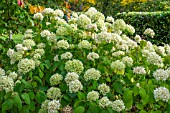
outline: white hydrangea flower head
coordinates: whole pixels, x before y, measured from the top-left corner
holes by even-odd
[[[147,54],[149,55],[146,57],[148,62],[151,64],[156,65],[160,66],[158,65],[163,64],[163,60],[162,60],[161,56],[160,56],[155,52],[151,52]]]
[[[138,66],[133,69],[133,73],[138,74],[146,75],[146,72],[144,67],[142,66]]]
[[[56,33],[55,35],[52,31],[51,33],[47,38],[47,40],[54,43],[57,42],[56,35]]]
[[[111,52],[115,52],[116,50],[117,49],[113,46],[111,50]]]
[[[18,74],[15,72],[11,72],[11,74],[10,72],[8,76],[14,80],[18,77]]]
[[[32,39],[33,35],[31,34],[27,34],[25,33],[23,37],[24,41],[26,39]]]
[[[124,56],[125,54],[125,52],[123,51],[115,51],[117,52],[113,52],[112,55],[114,57]]]
[[[64,107],[62,111],[65,113],[73,113],[73,108],[70,106],[68,105]]]
[[[95,101],[99,99],[99,93],[96,91],[92,91],[88,93],[87,96],[87,100],[90,101]]]
[[[126,24],[126,26],[125,30],[131,35],[132,35],[136,32],[135,31],[134,27],[128,24]]]
[[[58,113],[58,109],[59,110],[61,105],[59,100],[53,100],[49,102],[48,105],[47,110],[48,108],[48,113]]]
[[[165,54],[165,48],[163,46],[160,46],[156,47],[156,52],[161,55],[164,56]]]
[[[115,30],[123,30],[121,31],[125,30],[126,26],[126,24],[123,19],[117,19],[113,24]]]
[[[74,60],[68,60],[65,64],[65,68],[67,71],[68,72],[74,72],[78,74],[78,75],[81,74],[84,69],[83,64],[82,62],[76,59],[72,59]]]
[[[126,66],[131,67],[133,66],[133,59],[131,57],[127,56],[126,56],[122,58],[122,61]]]
[[[106,97],[102,97],[99,101],[99,106],[103,108],[106,108],[111,106],[112,102]]]
[[[49,34],[51,34],[49,30],[43,30],[43,32],[42,30],[40,34],[41,36],[42,37],[47,37],[51,35]]]
[[[64,60],[71,59],[73,56],[71,52],[67,52],[62,54],[61,55],[61,59],[66,59]]]
[[[54,15],[59,17],[62,18],[63,18],[64,14],[65,13],[61,10],[60,9],[56,9],[54,12]]]
[[[0,69],[0,77],[3,76],[5,76],[5,70],[1,68]]]
[[[101,20],[105,20],[105,18],[104,14],[100,12],[98,12],[94,13],[91,17],[92,21],[95,22],[100,19]]]
[[[33,32],[33,30],[32,29],[28,29],[24,32],[27,34],[32,34]]]
[[[110,92],[110,87],[104,83],[103,83],[99,85],[98,88],[99,92],[103,95],[105,95]]]
[[[35,69],[35,64],[34,60],[26,58],[21,60],[20,60],[18,64],[18,72],[24,74],[28,73],[30,71]]]
[[[13,55],[15,51],[13,49],[9,48],[7,52],[7,56],[11,58]]]
[[[93,15],[98,12],[96,9],[97,8],[91,7],[85,12],[86,15],[92,19],[92,15]]]
[[[37,53],[41,55],[41,56],[45,53],[44,49],[35,49],[34,54],[38,54]]]
[[[95,22],[97,26],[98,29],[102,30],[103,28],[104,26],[105,28],[105,24],[104,20],[100,19]],[[106,29],[106,31],[107,31],[107,30]]]
[[[153,93],[154,93],[154,97],[156,101],[160,101],[161,100],[165,102],[169,102],[168,101],[170,97],[170,93],[168,89],[164,87],[158,87],[160,88],[156,88]]]
[[[122,42],[122,37],[116,33],[113,33],[111,34],[113,41],[117,43]]]
[[[78,27],[85,29],[86,29],[86,26],[90,24],[91,24],[91,19],[84,14],[82,14],[78,17],[77,22]]]
[[[125,108],[124,102],[121,100],[115,100],[114,103],[113,101],[111,106],[114,111],[120,112],[124,110]]]
[[[35,65],[37,67],[41,64],[40,60],[34,59]]]
[[[98,33],[95,39],[95,42],[98,43],[104,43],[102,42],[106,43],[110,43],[114,40],[111,34],[112,33],[103,32],[99,32],[101,33]]]
[[[99,54],[98,54],[94,52],[90,52],[87,56],[87,59],[93,61],[96,59],[99,59]]]
[[[140,43],[142,39],[141,39],[140,35],[136,35],[134,38],[137,43]]]
[[[93,23],[94,24],[88,24],[86,27],[87,30],[92,31],[98,31],[97,26],[97,25]]]
[[[6,93],[12,91],[13,91],[14,86],[14,82],[12,78],[7,76],[0,76],[0,91],[6,90],[5,91]]]
[[[107,16],[106,21],[112,23],[114,23],[114,18],[111,16]]]
[[[145,47],[143,48],[150,51],[151,52],[155,52],[155,48],[154,47],[150,41],[147,41],[147,43]]]
[[[28,50],[29,50],[33,49],[31,48],[35,46],[35,42],[31,39],[25,39],[25,41],[24,39],[22,43],[23,45],[24,46],[28,48]]]
[[[72,93],[76,93],[84,88],[83,87],[83,86],[79,80],[75,80],[70,82],[69,83],[69,92]]]
[[[155,35],[155,33],[151,28],[147,28],[146,30],[145,28],[144,34],[151,37],[152,39]]]
[[[94,68],[91,68],[87,70],[84,75],[84,79],[87,81],[90,80],[98,80],[101,76],[100,70],[99,72],[98,70]]]
[[[22,44],[18,44],[14,47],[18,50],[16,51],[25,51],[29,49],[27,47],[23,47],[23,45]]]
[[[36,60],[41,59],[41,54],[37,53],[36,52],[33,56],[33,59]]]
[[[42,12],[43,15],[46,16],[44,15],[49,15],[54,14],[54,10],[50,8],[45,8]]]
[[[59,49],[63,49],[67,50],[69,47],[69,43],[65,40],[59,40],[57,43],[57,48]]]
[[[37,48],[40,49],[42,49],[46,47],[47,46],[43,43],[39,43],[38,45],[37,43]]]
[[[57,73],[53,75],[52,75],[50,79],[50,83],[52,86],[57,85],[63,80],[63,76]]]
[[[50,99],[56,100],[60,98],[61,97],[61,93],[60,89],[55,87],[51,87],[51,88],[47,90],[47,97]]]
[[[169,77],[170,76],[167,70],[162,69],[158,69],[154,72],[153,73],[153,77],[158,81],[166,81]]]
[[[56,56],[55,54],[54,61],[57,61],[58,63],[59,59],[58,57],[59,57],[58,53]]]
[[[17,61],[21,60],[23,56],[23,55],[22,51],[17,51],[19,52],[14,52],[14,54],[10,57],[11,59],[10,63],[13,64]]]
[[[83,49],[91,49],[92,47],[91,43],[88,43],[90,42],[86,40],[82,40],[78,45],[78,48]]]
[[[120,71],[124,71],[126,66],[125,65],[122,61],[118,60],[115,61],[111,63],[111,67],[115,72]]]
[[[48,102],[49,104],[50,100],[45,100],[41,105],[41,109],[47,110],[48,106]]]
[[[33,18],[36,20],[38,20],[42,21],[44,17],[41,13],[38,13],[34,14]]]
[[[70,82],[78,79],[79,77],[79,75],[77,73],[73,72],[69,72],[68,74],[67,72],[65,79],[64,79],[67,84],[68,86]]]

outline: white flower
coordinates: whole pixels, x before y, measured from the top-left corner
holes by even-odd
[[[0,76],[0,92],[4,90],[5,90],[6,93],[12,91],[13,91],[14,83],[13,79],[11,77],[5,76]]]
[[[120,71],[124,71],[125,68],[125,64],[119,60],[117,60],[111,63],[111,67],[114,71],[115,72]]]
[[[147,61],[151,64],[160,66],[158,65],[163,64],[163,60],[162,60],[161,56],[160,56],[155,52],[149,52],[147,57]]]
[[[67,52],[61,55],[61,59],[71,59],[73,56],[71,52]]]
[[[156,47],[156,52],[161,55],[164,55],[165,53],[165,48],[163,46],[160,46]]]
[[[33,18],[36,20],[41,20],[42,21],[44,17],[41,13],[38,13],[34,14]]]
[[[83,14],[82,14],[78,17],[77,22],[78,27],[85,29],[86,29],[86,26],[90,24],[91,24],[91,19],[85,15]]]
[[[79,77],[80,76],[76,73],[74,72],[70,72],[68,73],[67,73],[65,78],[65,82],[69,85],[70,82],[78,79]]]
[[[126,24],[123,19],[117,19],[113,24],[115,30],[122,30],[122,31],[126,28]]]
[[[33,30],[32,29],[28,29],[24,32],[27,34],[32,34],[33,32]]]
[[[54,12],[55,17],[56,16],[60,16],[58,17],[63,18],[64,14],[62,10],[58,9],[57,8]]]
[[[91,49],[92,46],[91,45],[87,40],[85,40],[81,41],[78,45],[78,48],[83,49],[83,48],[86,49]]]
[[[95,24],[88,24],[86,29],[90,31],[94,30],[95,31],[99,30],[97,29],[97,25]]]
[[[48,113],[58,113],[58,109],[59,110],[61,105],[59,100],[53,100],[49,102],[48,105],[47,110],[48,108]]]
[[[25,51],[29,49],[27,47],[23,47],[23,45],[22,44],[18,44],[14,47],[16,47],[17,51]]]
[[[69,92],[72,93],[76,93],[84,88],[83,87],[83,86],[79,80],[75,80],[70,82],[69,83]]]
[[[42,30],[40,34],[42,37],[46,37],[50,36],[51,32],[50,34],[50,31],[46,30],[43,30],[43,32]]]
[[[130,57],[127,56],[122,58],[122,62],[127,66],[129,67],[133,66],[133,59]]]
[[[167,70],[161,69],[157,69],[154,73],[153,71],[153,76],[157,81],[161,80],[159,81],[166,81],[169,77],[170,76]]]
[[[104,95],[105,95],[110,92],[110,87],[108,86],[104,83],[103,83],[99,85],[98,88],[98,89],[100,92],[101,93]]]
[[[4,69],[0,68],[0,77],[5,75],[5,73]]]
[[[67,71],[68,72],[74,72],[78,74],[81,74],[84,69],[83,64],[81,61],[74,59],[72,60],[68,60],[65,64],[65,68]]]
[[[106,19],[107,22],[114,23],[114,18],[112,16],[108,16]]]
[[[23,40],[24,39],[32,39],[33,35],[32,37],[32,34],[24,34]]]
[[[111,54],[113,55],[111,56],[115,57],[124,56],[125,54],[125,52],[123,51],[117,51]]]
[[[103,108],[105,108],[110,107],[110,106],[112,102],[106,97],[102,97],[99,101],[99,106]]]
[[[135,33],[135,30],[133,26],[127,24],[125,29],[126,29],[127,32],[132,35]]]
[[[119,112],[123,111],[125,108],[124,102],[121,100],[117,100],[111,103],[113,104],[111,105],[113,110]]]
[[[136,42],[140,43],[141,39],[142,40],[140,36],[138,35],[137,34],[134,38]]]
[[[17,77],[19,75],[15,72],[11,72],[8,76],[12,78],[14,81]]]
[[[18,64],[18,72],[23,73],[21,74],[25,74],[29,72],[30,71],[35,69],[35,62],[33,60],[25,58],[25,59],[20,60]]]
[[[54,10],[50,8],[45,8],[42,12],[43,15],[49,15],[54,13]]]
[[[14,52],[14,50],[9,48],[7,52],[7,56],[11,58],[13,56]]]
[[[154,93],[154,97],[156,101],[163,100],[161,101],[167,102],[168,102],[168,101],[170,97],[170,93],[168,89],[164,87],[158,87],[160,88],[156,88],[153,93]]]
[[[96,91],[92,91],[88,93],[87,96],[87,100],[90,101],[95,101],[99,99],[99,93]]]
[[[99,72],[98,70],[94,68],[91,68],[87,70],[84,75],[84,79],[87,81],[90,80],[98,80],[101,76],[100,70]]]
[[[69,43],[65,40],[61,40],[57,42],[57,48],[62,49],[60,48],[64,49],[68,49],[69,47]]]
[[[25,41],[24,39],[22,43],[23,45],[24,46],[28,48],[28,50],[31,50],[32,47],[35,46],[35,42],[31,39],[25,39]]]
[[[55,87],[51,87],[51,88],[47,90],[47,97],[50,99],[56,100],[61,97],[61,93],[60,89]]]
[[[152,39],[155,35],[155,33],[151,28],[147,28],[146,30],[145,28],[144,34],[151,37]]]
[[[62,81],[63,77],[63,76],[57,73],[53,75],[52,75],[50,79],[50,83],[53,87],[53,85],[57,85]]]
[[[87,57],[88,60],[94,61],[94,59],[99,59],[99,55],[97,54],[98,53],[92,52],[88,54]]]
[[[59,57],[58,53],[56,56],[55,54],[54,61],[59,61],[58,55]]]
[[[133,73],[137,74],[141,74],[145,75],[146,73],[145,68],[141,66],[138,66],[133,69]]]
[[[37,43],[37,48],[40,49],[46,48],[44,47],[47,46],[43,43],[39,43],[38,45]]]
[[[101,13],[101,12],[97,12],[93,14],[91,18],[93,22],[94,22],[100,19],[101,20],[105,20],[105,18],[104,14]]]

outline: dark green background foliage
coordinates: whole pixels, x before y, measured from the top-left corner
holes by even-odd
[[[159,12],[155,13],[157,12],[149,13],[150,12],[146,13],[142,12],[144,13],[137,12],[132,13],[134,12],[128,13],[122,13],[115,15],[114,19],[115,18],[119,18],[124,19],[124,20],[127,24],[131,24],[135,29],[137,34],[142,35],[146,28],[150,28],[154,30],[155,34],[154,40],[153,38],[152,41],[153,42],[157,44],[166,43],[170,43],[170,13],[169,11],[167,12]]]

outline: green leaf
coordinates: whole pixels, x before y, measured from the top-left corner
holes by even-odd
[[[113,83],[113,86],[112,84],[114,91],[115,89],[115,92],[122,94],[123,94],[122,90],[122,86],[123,87],[121,82],[117,81]]]
[[[44,101],[45,101],[47,97],[45,93],[42,91],[40,91],[36,93],[36,99],[39,104],[40,104]]]
[[[33,87],[28,83],[28,82],[23,79],[20,81],[26,86],[24,87],[29,89]]]
[[[28,92],[28,94],[31,100],[35,99],[35,95],[33,91],[29,91],[31,92]]]
[[[134,96],[137,96],[139,93],[139,88],[136,86],[134,86],[133,89]]]
[[[43,85],[42,80],[37,76],[32,77],[35,79],[33,80],[36,80],[39,84]]]
[[[78,92],[78,99],[81,100],[86,100],[86,97],[84,93],[80,92]]]
[[[140,87],[139,93],[142,98],[145,98],[146,97],[146,93],[145,89],[141,88]]]
[[[138,113],[147,113],[147,112],[143,110]]]
[[[39,77],[42,78],[43,78],[44,74],[41,70],[40,68],[39,71]]]
[[[15,104],[14,105],[19,108],[19,111],[22,107],[22,102],[19,95],[17,94],[16,94],[13,99],[13,100]]]
[[[123,98],[126,108],[129,109],[132,107],[133,103],[133,98],[132,97],[133,91],[129,89],[126,89],[123,95]]]
[[[36,102],[32,101],[31,102],[28,108],[30,109],[28,110],[34,111],[35,109],[35,103]]]
[[[2,111],[4,111],[8,110],[12,108],[13,103],[12,99],[9,99],[5,100],[5,101],[2,105]]]
[[[81,106],[78,106],[74,111],[74,113],[84,113],[85,112],[85,108]]]
[[[27,93],[23,93],[21,96],[25,102],[25,103],[29,105],[30,103],[30,98],[28,94]]]
[[[24,105],[26,106],[22,106],[24,107],[21,109],[19,113],[30,113],[28,107],[28,105]]]
[[[142,105],[138,103],[136,106],[138,109],[143,110],[143,106]]]
[[[45,60],[45,67],[48,69],[50,69],[51,65],[49,60]]]

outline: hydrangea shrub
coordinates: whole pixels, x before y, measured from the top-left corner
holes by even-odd
[[[63,18],[63,13],[60,9],[55,10],[47,8],[41,13],[35,14],[34,17],[35,26],[31,29],[26,30],[22,43],[8,49],[6,53],[6,59],[10,66],[3,66],[0,70],[0,101],[1,105],[0,108],[2,112],[23,113],[73,113],[113,113],[120,112],[124,113],[129,112],[161,112],[168,112],[170,108],[169,104],[170,92],[169,80],[170,72],[170,45],[157,46],[135,34],[135,29],[132,25],[127,24],[121,19],[114,20],[114,17],[106,17],[94,8],[90,8],[87,12],[81,13],[74,13],[74,15],[67,23]]]

